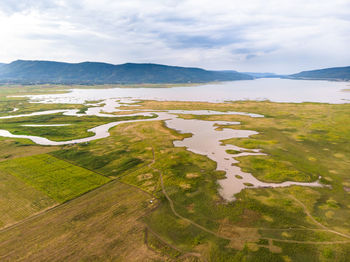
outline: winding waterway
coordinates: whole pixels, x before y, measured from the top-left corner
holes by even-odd
[[[0,119],[4,119],[25,117],[61,113],[65,115],[80,117],[80,116],[91,115],[103,117],[116,117],[116,115],[108,114],[115,112],[121,113],[117,116],[141,116],[148,117],[153,116],[153,118],[121,121],[115,121],[88,129],[95,135],[88,137],[65,141],[53,141],[43,137],[26,135],[15,135],[6,130],[0,130],[0,136],[18,138],[30,139],[36,144],[49,146],[50,145],[55,146],[87,142],[108,137],[110,134],[108,130],[120,124],[149,121],[165,121],[166,127],[176,130],[181,133],[190,133],[193,135],[182,140],[174,141],[174,146],[179,147],[183,147],[192,152],[206,156],[217,163],[217,170],[221,170],[226,172],[226,178],[218,181],[220,188],[220,194],[225,200],[230,201],[235,200],[234,195],[238,193],[244,188],[273,187],[286,187],[291,185],[312,186],[323,186],[317,181],[311,183],[289,182],[279,183],[267,183],[260,181],[250,174],[244,172],[236,165],[238,162],[237,157],[241,156],[258,155],[262,154],[259,149],[250,150],[232,145],[225,145],[220,141],[231,138],[242,138],[257,134],[257,132],[249,130],[240,130],[222,127],[221,131],[217,129],[217,125],[236,125],[240,122],[218,121],[208,121],[193,119],[185,119],[178,117],[179,114],[200,115],[243,115],[251,117],[263,117],[262,115],[243,112],[224,112],[201,110],[173,110],[144,112],[143,110],[137,110],[132,99],[122,99],[118,101],[112,98],[108,98],[100,102],[93,104],[89,103],[90,107],[83,114],[74,109],[41,111],[28,114],[15,115],[0,117]],[[38,100],[38,97],[32,97],[36,102],[53,103],[61,102],[62,103],[72,102],[72,100],[62,100],[59,96],[56,101],[51,95],[47,95],[51,98],[40,97],[43,100]],[[128,110],[121,110],[117,108],[122,105],[128,105],[132,108],[129,111],[139,111],[128,115]],[[228,150],[233,150],[241,152],[234,155],[225,152]],[[28,126],[39,127],[52,126],[54,125],[26,125]]]

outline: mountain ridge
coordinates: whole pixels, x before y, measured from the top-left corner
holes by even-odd
[[[214,71],[193,67],[170,66],[166,65],[149,63],[126,63],[117,65],[100,62],[90,62],[72,63],[51,61],[39,60],[17,60],[7,64],[0,64],[0,82],[13,83],[32,83],[39,84],[50,83],[73,84],[126,84],[149,83],[175,83],[198,82],[224,81],[245,80],[250,80],[255,78],[253,77],[233,70],[227,71]]]

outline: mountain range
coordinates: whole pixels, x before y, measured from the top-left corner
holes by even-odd
[[[118,65],[96,62],[69,63],[50,61],[26,60],[17,60],[8,64],[0,63],[0,83],[37,84],[44,84],[48,83],[55,84],[126,84],[153,83],[201,83],[217,81],[251,80],[258,78],[280,78],[303,79],[313,79],[346,81],[350,80],[350,67],[338,67],[307,71],[302,72],[290,75],[278,75],[271,73],[257,73],[247,72],[241,73],[233,70],[213,71],[199,68],[172,66],[158,64],[144,63],[127,63]]]
[[[0,64],[0,82],[5,83],[12,83],[41,84],[46,83],[69,84],[126,84],[149,83],[185,83],[192,82],[196,83],[218,81],[249,80],[255,77],[235,71],[211,71],[198,68],[171,66],[156,64],[143,64],[129,63],[117,65],[95,62],[69,63],[45,61],[18,60],[7,64]]]

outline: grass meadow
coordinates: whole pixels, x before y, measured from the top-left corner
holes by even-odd
[[[64,202],[80,195],[110,181],[107,177],[97,174],[91,171],[71,164],[65,161],[60,160],[47,154],[42,154],[5,161],[0,163],[0,172],[14,176],[18,178],[34,188],[45,193],[49,197],[60,203]]]

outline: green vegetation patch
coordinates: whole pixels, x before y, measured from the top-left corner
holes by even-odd
[[[172,258],[176,258],[180,256],[182,254],[179,251],[171,247],[165,243],[152,233],[146,231],[146,233],[145,237],[149,248],[153,249],[163,254]]]
[[[64,202],[108,182],[109,179],[86,169],[73,165],[65,161],[60,160],[52,156],[45,154],[32,156],[5,161],[0,163],[0,171],[17,177],[24,181],[24,182],[45,193],[52,198],[59,202]]]
[[[229,149],[225,151],[229,154],[238,154],[242,152],[235,150]]]
[[[73,116],[67,116],[59,113],[55,114],[34,116],[6,119],[0,119],[1,129],[7,130],[16,135],[31,135],[44,137],[56,141],[63,141],[93,136],[95,133],[87,131],[92,128],[101,125],[112,122],[131,120],[152,118],[153,117],[135,116],[105,117],[89,116],[83,116],[79,117]],[[41,126],[34,127],[25,125],[56,125],[69,124],[66,126]]]
[[[138,158],[137,149],[131,151],[127,151],[122,148],[117,148],[113,150],[109,151],[104,154],[101,154],[90,149],[95,148],[96,142],[94,141],[87,145],[76,145],[72,148],[66,147],[62,150],[56,151],[51,154],[59,158],[68,160],[78,165],[88,169],[93,170],[99,173],[102,173],[106,176],[112,176],[114,177],[119,176],[125,172],[130,172],[134,170],[140,166],[144,162],[142,159]]]
[[[250,157],[243,157],[239,158],[243,167],[244,165],[244,170],[254,174],[258,178],[263,178],[264,181],[275,182],[285,181],[289,180],[296,181],[311,181],[315,177],[299,171],[294,168],[289,162],[285,161],[280,161],[264,156],[255,156],[254,158]]]

